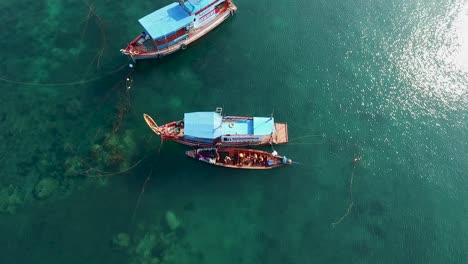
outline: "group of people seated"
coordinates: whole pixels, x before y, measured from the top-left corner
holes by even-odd
[[[224,163],[233,165],[250,166],[254,165],[259,166],[267,165],[267,156],[254,154],[248,153],[244,153],[240,152],[242,153],[237,154],[232,158],[228,155],[226,155],[224,159]]]

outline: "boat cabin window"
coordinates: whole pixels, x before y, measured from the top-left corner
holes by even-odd
[[[170,33],[164,36],[166,37],[164,38],[168,38],[176,34],[178,32],[176,31]]]

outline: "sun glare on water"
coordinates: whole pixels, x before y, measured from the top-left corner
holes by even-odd
[[[468,3],[464,1],[454,5],[417,7],[412,13],[411,31],[398,50],[393,51],[399,55],[394,56],[401,80],[405,81],[409,86],[401,91],[402,95],[399,99],[406,109],[412,111],[416,105],[426,113],[435,116],[442,109],[448,110],[465,109],[468,101]]]
[[[455,37],[458,42],[458,46],[453,54],[451,59],[456,67],[460,70],[468,74],[468,2],[465,2],[461,10],[458,14],[455,19],[454,28],[454,33]]]

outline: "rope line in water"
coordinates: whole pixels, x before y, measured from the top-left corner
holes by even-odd
[[[5,78],[0,77],[0,81],[6,82],[8,83],[24,85],[35,86],[69,86],[87,83],[95,81],[102,78],[104,76],[99,76],[101,77],[96,77],[91,79],[73,82],[59,83],[43,83],[23,82],[14,80],[10,80]]]
[[[288,143],[291,142],[296,141],[300,139],[312,137],[325,137],[325,134],[320,134],[322,135],[316,134],[311,134],[313,135],[308,135],[302,136],[295,138],[289,140]]]
[[[107,172],[97,169],[94,168],[90,166],[90,168],[85,171],[76,174],[79,175],[83,175],[87,177],[95,178],[111,176],[121,174],[129,171],[137,166],[145,159],[149,156],[155,152],[153,151],[146,155],[141,159],[138,161],[133,165],[126,169],[116,172]],[[90,171],[91,173],[92,171],[97,172],[102,174],[94,175],[89,175]]]
[[[131,226],[133,226],[135,221],[137,211],[140,205],[140,202],[143,195],[145,191],[146,186],[149,182],[151,179],[151,178],[155,163],[153,162],[149,173],[148,174],[142,186],[142,188],[138,196],[136,204],[132,215]]]
[[[140,204],[141,199],[145,191],[146,186],[151,179],[151,176],[153,171],[153,167],[152,167],[143,184],[140,192],[137,199],[135,207],[133,211],[131,222],[131,224],[132,226],[135,220],[136,214]]]
[[[9,83],[22,85],[37,86],[71,86],[81,84],[83,84],[96,81],[103,78],[107,75],[110,75],[118,72],[122,70],[126,67],[128,62],[125,63],[125,64],[114,70],[106,72],[103,75],[89,79],[80,81],[69,82],[57,83],[42,83],[26,82],[8,79],[1,77],[0,76],[0,81],[6,82]]]
[[[90,65],[96,61],[97,67],[99,68],[101,63],[100,62],[106,46],[107,38],[106,33],[105,24],[101,17],[96,14],[95,9],[95,0],[92,0],[90,3],[83,1],[88,9],[88,13],[86,18],[86,22],[80,37],[80,47],[83,40],[84,36],[89,24],[90,19],[93,17],[95,18],[98,24],[101,35],[101,47],[99,51],[93,59]],[[71,86],[76,85],[83,84],[96,81],[102,78],[106,75],[112,74],[120,71],[125,68],[130,60],[130,58],[126,63],[116,69],[102,73],[105,75],[103,75],[89,79],[78,81],[67,82],[53,83],[42,83],[28,82],[10,79],[5,78],[0,76],[0,81],[13,84],[25,85],[34,86]]]
[[[289,142],[286,144],[291,145],[332,145],[328,143],[297,143],[299,142],[293,143],[289,143]]]
[[[360,160],[360,158],[355,158],[353,167],[350,179],[350,186],[349,190],[350,194],[350,202],[347,209],[346,213],[337,221],[332,223],[333,228],[334,227],[346,218],[349,214],[354,204],[353,193],[352,189],[353,183],[354,174],[356,166],[356,165]]]

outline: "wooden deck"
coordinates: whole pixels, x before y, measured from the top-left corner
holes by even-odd
[[[288,130],[287,123],[275,123],[276,139],[276,144],[284,144],[288,142]]]
[[[279,144],[284,144],[288,142],[288,132],[287,123],[275,123],[275,134],[272,136],[267,136],[263,139],[259,145]]]

